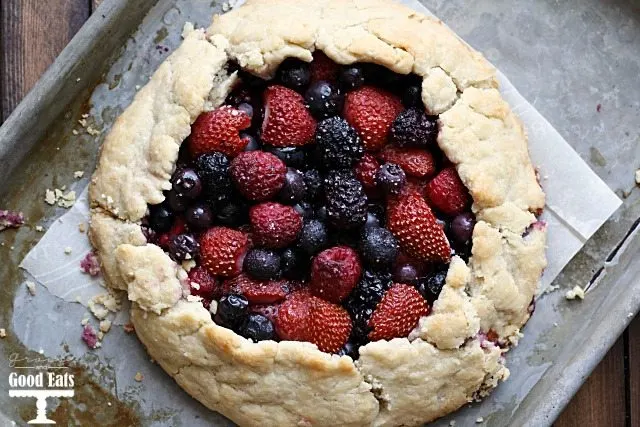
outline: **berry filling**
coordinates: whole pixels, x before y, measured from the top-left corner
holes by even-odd
[[[220,108],[201,114],[192,125],[192,133],[182,146],[177,166],[163,204],[151,206],[144,222],[147,239],[163,248],[173,260],[189,268],[187,281],[192,295],[200,298],[216,323],[252,340],[290,340],[311,342],[324,352],[358,356],[358,348],[371,341],[408,336],[421,316],[428,315],[443,288],[452,255],[469,259],[475,218],[470,210],[471,199],[457,172],[437,146],[438,118],[424,110],[419,77],[401,76],[370,63],[340,66],[318,51],[310,64],[291,58],[282,63],[273,81],[264,81],[239,69],[240,82]]]

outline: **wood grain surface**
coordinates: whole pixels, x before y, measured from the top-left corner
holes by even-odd
[[[4,121],[15,107],[68,42],[102,0],[0,0],[0,122]],[[557,427],[587,426],[592,427],[640,426],[640,319],[635,319],[631,327],[617,342],[602,362],[588,379],[574,399],[555,423]]]

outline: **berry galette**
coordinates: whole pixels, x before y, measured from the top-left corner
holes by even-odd
[[[545,225],[537,219],[544,206],[544,196],[529,158],[525,133],[519,120],[500,96],[493,68],[438,21],[386,0],[251,0],[245,5],[216,19],[207,31],[185,28],[185,41],[161,66],[118,119],[105,140],[90,190],[92,209],[91,236],[109,286],[127,292],[136,333],[152,357],[193,397],[241,425],[288,426],[323,426],[416,425],[436,419],[487,393],[509,374],[504,355],[522,336],[520,331],[533,310],[532,300],[545,264]]]

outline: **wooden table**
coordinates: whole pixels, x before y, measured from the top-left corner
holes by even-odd
[[[0,123],[6,119],[14,108],[82,25],[101,0],[0,0]],[[558,420],[555,426],[582,426],[597,427],[640,426],[640,318],[637,318],[603,360]]]

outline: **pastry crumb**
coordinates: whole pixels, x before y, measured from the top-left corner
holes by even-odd
[[[99,327],[100,331],[101,331],[104,333],[108,333],[111,328],[112,324],[113,323],[109,320],[107,319],[100,321]]]
[[[0,210],[0,231],[9,228],[17,228],[21,227],[24,223],[24,216],[22,212],[15,212],[7,210]]]
[[[86,231],[86,224],[83,222],[78,224],[78,229],[80,233],[85,233]]]
[[[107,402],[107,404],[110,408],[112,405],[112,403],[111,402]]]
[[[637,185],[640,185],[640,169],[639,169],[635,171],[635,181]]]
[[[134,380],[138,382],[142,382],[144,378],[143,374],[139,372],[137,372],[134,377]]]
[[[68,246],[64,248],[64,252],[66,255],[70,255],[72,252],[72,248]]]
[[[0,328],[0,338],[5,338],[7,336],[6,331],[6,329],[4,328]]]
[[[72,134],[77,136],[79,133],[76,129],[73,129],[72,132]]]
[[[565,297],[568,300],[572,300],[577,299],[584,300],[585,295],[584,290],[579,286],[577,284],[574,288],[566,292]]]
[[[549,294],[561,288],[560,287],[559,285],[550,285],[541,292],[541,295],[548,294]]]
[[[72,207],[76,200],[76,195],[75,191],[71,190],[65,193],[66,186],[59,189],[57,188],[53,190],[46,189],[45,194],[45,202],[50,205],[55,205],[56,203],[59,207],[68,208]]]
[[[110,312],[117,312],[120,308],[120,303],[118,299],[114,295],[110,294],[101,294],[91,298],[88,302],[89,309],[95,318],[99,320],[104,320]]]
[[[101,132],[100,131],[95,129],[90,125],[85,129],[87,129],[87,133],[92,136],[96,136],[100,135]]]
[[[37,226],[36,224],[35,229],[37,232],[41,232],[45,230],[44,229],[42,226],[38,225]]]
[[[78,170],[80,171],[75,171],[74,174],[74,178],[79,179],[83,177],[84,175],[84,171]]]
[[[84,317],[81,321],[82,322],[80,322],[82,326],[84,326],[88,324],[89,320],[89,318],[88,317]]]
[[[26,286],[29,293],[33,296],[37,295],[36,294],[36,285],[34,282],[30,281],[26,281]]]
[[[454,420],[452,420],[449,422],[449,427],[450,425],[452,427],[456,425],[456,421]]]
[[[558,327],[559,326],[557,322],[554,322],[553,325],[554,327]]]
[[[123,325],[123,328],[126,333],[131,333],[135,331],[135,328],[133,324],[129,322]]]
[[[475,422],[479,424],[484,422],[484,421],[483,417],[478,417]]]
[[[76,77],[76,82],[80,82],[81,80],[81,79],[79,76],[77,79]]]

